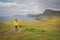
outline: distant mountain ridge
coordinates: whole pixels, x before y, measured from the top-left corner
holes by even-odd
[[[44,14],[42,14],[38,17],[35,19],[40,20],[45,20],[52,19],[58,17],[60,17],[60,11],[53,10],[49,9],[47,9],[42,13]]]
[[[60,15],[60,11],[53,10],[49,9],[46,9],[43,14],[43,15],[48,16],[52,16],[50,15],[55,16],[59,16]]]
[[[40,16],[42,14],[28,14],[25,16],[30,17],[34,17],[35,18]]]

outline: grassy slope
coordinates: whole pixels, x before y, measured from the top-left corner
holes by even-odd
[[[19,27],[19,31],[18,32],[14,31],[13,27],[13,23],[11,22],[0,23],[0,40],[60,40],[60,20],[51,20],[47,22],[26,22],[20,21]]]

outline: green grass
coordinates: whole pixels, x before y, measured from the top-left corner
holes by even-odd
[[[59,24],[57,20],[57,22],[53,21],[55,22],[49,22],[51,21],[48,22],[44,23],[46,22],[42,23],[34,23],[30,22],[32,23],[28,22],[22,22],[20,23],[18,32],[14,30],[14,26],[12,22],[0,23],[0,40],[60,40],[60,23],[59,25],[60,21],[59,20]]]

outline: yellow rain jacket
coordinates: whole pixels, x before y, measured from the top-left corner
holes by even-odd
[[[14,25],[18,25],[20,23],[18,21],[14,21]]]

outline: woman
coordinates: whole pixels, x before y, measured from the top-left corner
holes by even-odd
[[[17,32],[18,30],[18,25],[19,23],[17,19],[15,19],[14,22],[14,28]]]

